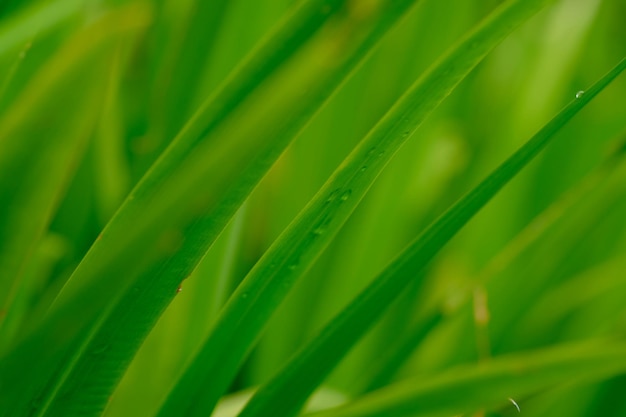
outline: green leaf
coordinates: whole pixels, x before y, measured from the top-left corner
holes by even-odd
[[[218,404],[212,417],[235,417],[254,393],[254,389],[250,389],[239,392],[223,397]],[[343,394],[337,391],[323,387],[312,395],[311,400],[307,405],[306,412],[315,412],[332,408],[343,404],[347,402],[347,397]]]
[[[13,49],[18,48],[30,40],[35,34],[43,35],[47,32],[79,12],[83,9],[83,0],[58,0],[53,2],[37,2],[29,7],[14,14],[2,21],[0,25],[0,56]]]
[[[587,91],[569,104],[522,147],[501,165],[481,183],[432,224],[382,272],[375,278],[373,282],[316,337],[297,354],[281,373],[260,389],[240,415],[244,417],[262,416],[270,413],[274,416],[288,416],[296,413],[310,394],[324,379],[350,349],[382,315],[388,307],[409,283],[420,277],[423,270],[441,249],[481,208],[548,144],[556,132],[626,68],[626,58]],[[518,12],[515,6],[503,10]]]
[[[176,289],[191,272],[238,208],[296,134],[393,25],[416,1],[379,2],[377,8],[362,10],[350,2],[313,0],[301,4],[275,33],[259,47],[215,95],[203,106],[130,195],[83,260],[36,331],[7,355],[0,366],[15,382],[13,389],[17,391],[34,378],[45,382],[33,389],[41,391],[34,407],[47,416],[96,415],[100,413],[136,351],[158,318],[176,294]],[[26,357],[36,357],[38,366],[26,372],[17,365]],[[21,394],[20,401],[10,403],[10,410],[23,409],[32,389]],[[46,355],[36,356],[42,344],[47,346]]]
[[[463,314],[471,314],[469,305],[472,300],[472,292],[477,287],[484,287],[492,282],[530,247],[536,244],[538,240],[549,232],[552,226],[581,201],[592,198],[591,191],[595,189],[613,173],[619,160],[619,156],[611,155],[607,160],[572,187],[535,218],[490,261],[476,276],[467,290],[465,297],[457,302],[453,311],[446,310],[445,316],[457,313],[464,308]],[[446,320],[441,307],[442,300],[437,299],[434,306],[407,331],[405,335],[393,341],[385,355],[365,373],[368,375],[360,379],[363,380],[361,391],[372,391],[388,384],[409,358],[423,339]],[[524,320],[529,331],[548,324],[551,320],[546,320],[547,310],[536,311],[532,309],[530,313],[526,312]],[[529,335],[524,335],[523,324],[517,324],[515,332],[520,339],[533,340]],[[545,303],[545,307],[552,311],[554,306],[555,299],[570,300],[574,298],[556,296]],[[618,195],[618,191],[611,189],[607,193]],[[576,218],[574,222],[585,222],[585,219]],[[529,318],[534,315],[535,321]],[[550,252],[552,258],[555,252]]]
[[[412,379],[392,385],[360,398],[346,405],[316,413],[306,415],[312,417],[375,417],[392,416],[431,417],[457,415],[502,406],[513,407],[510,398],[517,398],[564,383],[601,380],[626,372],[626,346],[619,344],[595,343],[582,345],[567,345],[533,352],[500,357],[480,364],[468,365],[426,378]]]
[[[29,84],[18,99],[3,116],[0,126],[0,235],[0,302],[0,311],[8,312],[28,260],[37,246],[64,191],[85,149],[100,107],[102,92],[101,88],[77,89],[69,86],[89,82],[97,73],[93,66],[93,52],[84,40],[76,40],[46,65]],[[58,103],[78,109],[79,113],[73,114],[62,110]],[[10,341],[6,334],[1,343],[6,347]],[[95,38],[95,44],[103,41],[99,38]],[[4,313],[0,318],[1,328]]]
[[[162,417],[190,410],[189,415],[199,416],[210,412],[219,397],[228,387],[240,365],[271,316],[297,279],[311,266],[348,218],[386,164],[419,125],[451,92],[458,83],[481,61],[483,57],[515,28],[545,4],[545,1],[514,1],[506,4],[462,40],[459,46],[451,50],[404,95],[344,162],[298,217],[264,255],[232,296],[208,338],[179,381],[161,411]]]
[[[18,319],[22,312],[12,309],[12,300],[19,286],[28,286],[20,281],[41,240],[56,206],[81,158],[94,129],[104,95],[102,85],[94,82],[102,77],[108,68],[108,59],[122,37],[135,33],[146,24],[146,8],[134,6],[104,16],[75,34],[40,70],[5,114],[0,124],[0,200],[0,264],[2,308],[11,309],[12,320]],[[20,415],[21,411],[14,411],[13,404],[26,405],[19,402],[20,396],[30,393],[27,387],[15,394],[15,381],[5,371],[7,364],[3,362],[0,392],[0,415]],[[12,340],[3,332],[4,351]],[[27,382],[28,388],[36,385],[36,378]],[[67,106],[76,110],[68,113]],[[36,373],[41,369],[32,369]]]
[[[165,56],[169,59],[163,64],[157,84],[159,89],[165,89],[164,94],[166,98],[158,103],[162,108],[157,110],[156,116],[160,116],[164,124],[163,133],[165,139],[170,139],[181,127],[193,109],[197,96],[194,86],[201,85],[203,75],[206,71],[207,63],[212,51],[225,15],[231,2],[227,0],[216,0],[212,1],[196,1],[192,3],[191,10],[187,12],[188,18],[184,28],[184,33],[177,36],[169,52],[175,56]],[[201,54],[196,52],[202,50]]]

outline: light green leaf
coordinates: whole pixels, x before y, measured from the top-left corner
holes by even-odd
[[[0,25],[0,56],[12,50],[21,46],[31,39],[36,34],[43,35],[49,30],[60,24],[67,19],[73,16],[82,10],[84,2],[81,0],[58,0],[53,2],[36,2],[29,7],[24,9],[4,20]]]
[[[139,4],[106,15],[76,33],[40,70],[3,118],[0,124],[0,213],[0,250],[1,302],[2,308],[11,309],[11,304],[26,268],[45,231],[51,216],[71,177],[93,132],[104,94],[103,85],[98,83],[107,69],[112,52],[122,37],[135,33],[147,24],[148,10]],[[36,386],[36,377],[15,393],[15,381],[6,370],[7,363],[3,361],[0,393],[0,415],[21,415],[27,405],[18,399],[31,393],[28,388]],[[5,352],[11,341],[7,334],[3,334],[2,347]],[[19,319],[20,311],[11,310],[12,320]],[[34,371],[37,376],[42,369],[20,370],[24,374]],[[68,108],[76,110],[69,113]]]
[[[8,311],[28,259],[35,249],[66,186],[82,156],[99,111],[102,92],[100,88],[75,89],[69,86],[88,82],[99,74],[93,67],[93,50],[84,39],[77,39],[58,54],[34,78],[20,97],[3,116],[0,126],[0,238],[0,311]],[[112,33],[94,33],[94,43],[99,46]],[[132,24],[114,30],[119,34],[135,28],[141,23]],[[76,107],[81,113],[74,114],[64,111],[62,106]],[[2,338],[2,344],[8,344],[9,340]]]
[[[626,58],[583,94],[579,95],[522,147],[501,165],[488,177],[432,224],[404,251],[362,292],[315,338],[298,353],[281,373],[259,390],[240,416],[245,417],[260,417],[270,412],[275,416],[289,416],[296,413],[310,394],[324,379],[350,349],[382,315],[388,307],[409,283],[420,277],[424,269],[440,250],[481,208],[546,146],[554,136],[567,122],[626,68]]]
[[[381,417],[385,416],[404,417],[442,417],[475,412],[484,409],[492,409],[498,406],[516,407],[510,399],[519,399],[526,395],[564,383],[605,379],[626,372],[626,347],[621,344],[596,343],[598,344],[572,345],[501,357],[479,364],[467,365],[444,373],[423,378],[404,381],[374,392],[343,406],[316,413],[306,415],[312,417]]]
[[[161,411],[162,417],[189,410],[189,415],[198,416],[208,413],[235,376],[237,370],[271,316],[297,279],[310,267],[346,221],[381,171],[400,147],[424,120],[451,92],[460,81],[481,61],[483,57],[515,28],[544,5],[545,1],[515,1],[507,3],[491,15],[436,64],[403,96],[343,163],[298,217],[264,255],[233,295],[204,345],[177,384]],[[297,396],[282,392],[290,398],[279,401],[285,405]],[[272,414],[276,411],[271,404]]]
[[[613,173],[620,158],[616,155],[611,155],[605,162],[572,187],[535,218],[484,267],[469,285],[465,297],[456,302],[453,310],[446,308],[445,315],[460,313],[460,309],[466,309],[460,314],[470,314],[472,294],[477,287],[489,289],[488,285],[494,281],[531,247],[547,234],[560,219],[582,201],[592,198],[591,191],[595,189]],[[387,353],[372,368],[366,371],[362,390],[369,391],[380,388],[389,383],[402,366],[407,361],[421,341],[435,328],[445,322],[440,297],[430,296],[437,299],[431,310],[417,322],[413,324],[405,336],[393,341]],[[525,314],[523,323],[517,324],[515,332],[519,339],[533,340],[528,334],[524,335],[526,329],[531,333],[552,322],[545,319],[554,313],[555,299],[559,299],[570,307],[577,302],[565,302],[591,294],[586,290],[577,297],[563,297],[561,293],[547,301],[543,309],[533,309]],[[585,219],[575,218],[573,222],[585,222]],[[618,195],[617,191],[611,188],[608,193]],[[572,226],[569,221],[564,227]],[[554,258],[554,252],[549,254]],[[616,181],[620,181],[622,174]],[[551,313],[547,314],[548,309]]]
[[[30,381],[35,372],[46,386],[36,387],[44,401],[36,401],[39,412],[50,416],[99,415],[131,359],[158,318],[176,294],[178,286],[187,277],[245,199],[296,134],[393,25],[414,4],[415,0],[377,3],[379,7],[363,10],[347,1],[313,0],[300,4],[282,26],[255,51],[213,97],[208,100],[137,186],[102,233],[55,301],[47,317],[33,334],[10,352],[1,364],[3,371],[15,379],[14,390]],[[34,356],[44,365],[27,373],[14,363],[27,356]],[[35,356],[42,344],[48,345],[46,356]],[[11,403],[11,409],[23,409],[24,403]],[[19,397],[27,399],[30,391]]]

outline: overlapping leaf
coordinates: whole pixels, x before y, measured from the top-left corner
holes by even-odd
[[[135,189],[96,242],[57,299],[41,328],[3,360],[3,368],[18,381],[15,388],[28,383],[29,375],[17,367],[18,358],[32,356],[43,342],[49,346],[50,356],[41,359],[51,374],[38,370],[39,378],[50,378],[47,387],[40,387],[44,400],[41,410],[49,415],[98,414],[142,341],[173,297],[181,281],[188,275],[243,201],[295,135],[385,33],[414,4],[412,0],[384,2],[364,13],[348,1],[315,1],[302,3],[272,36],[264,42],[195,116]],[[19,410],[25,408],[24,402],[13,402],[10,409]]]
[[[514,407],[508,398],[518,398],[560,384],[572,382],[590,382],[618,375],[626,371],[626,350],[622,344],[594,344],[565,346],[507,357],[497,358],[483,364],[471,365],[427,378],[407,381],[392,385],[358,399],[344,406],[316,413],[306,414],[312,417],[375,417],[392,416],[430,417],[447,416],[475,412],[500,406]]]
[[[417,277],[446,243],[503,187],[547,145],[554,136],[567,122],[626,68],[626,58],[583,94],[569,104],[522,147],[501,165],[488,177],[432,224],[383,271],[379,274],[369,286],[361,293],[315,338],[297,354],[281,373],[259,390],[240,416],[245,417],[259,417],[270,412],[276,416],[289,416],[296,413],[311,393],[323,380],[349,350],[365,333],[399,295],[405,287]]]
[[[506,4],[489,17],[438,63],[407,92],[344,162],[298,217],[264,255],[232,297],[205,344],[177,385],[161,412],[162,417],[188,409],[190,415],[201,415],[209,412],[235,375],[236,371],[277,306],[286,295],[296,279],[308,269],[345,222],[386,164],[419,125],[487,53],[515,28],[547,2],[540,1],[514,1]],[[280,401],[286,405],[296,396],[282,392],[291,399]]]

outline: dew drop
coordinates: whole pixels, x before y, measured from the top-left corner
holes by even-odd
[[[296,263],[291,263],[293,264],[289,264],[287,267],[290,271],[294,271],[297,268],[298,264]]]
[[[582,90],[580,91],[578,91],[575,96],[577,99],[582,97],[584,95],[584,91]]]
[[[329,203],[335,200],[339,192],[339,190],[334,190],[329,196],[326,201],[328,203]]]
[[[341,194],[340,199],[342,201],[347,201],[350,197],[352,192],[351,190],[347,190]]]
[[[179,293],[182,291],[182,284],[178,284],[180,285],[178,286],[176,292]]]
[[[367,170],[367,166],[363,166],[360,168],[360,172],[365,172]]]
[[[325,233],[325,227],[323,226],[318,226],[313,230],[313,234],[317,236],[319,236]]]

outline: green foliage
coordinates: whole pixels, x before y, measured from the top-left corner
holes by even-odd
[[[624,368],[623,273],[626,240],[625,87],[625,29],[617,17],[626,12],[620,1],[556,0],[459,1],[455,7],[433,0],[112,1],[44,0],[27,5],[8,1],[0,7],[0,414],[6,416],[291,416],[300,412],[323,416],[510,414],[513,397],[529,415],[544,416],[564,407],[575,416],[612,414],[601,403],[621,386]]]

